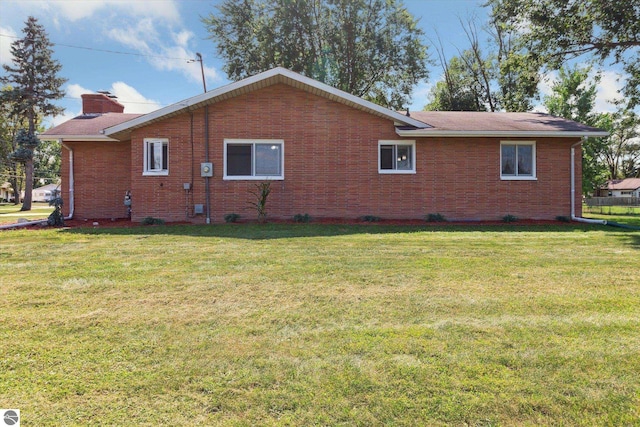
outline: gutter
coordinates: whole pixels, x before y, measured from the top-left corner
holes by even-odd
[[[204,116],[205,124],[204,122],[205,145],[205,162],[210,162],[209,150],[210,146],[209,139],[209,106],[205,104],[204,111]],[[206,176],[205,179],[205,187],[206,209],[206,224],[211,224],[211,207],[210,184],[210,177]]]
[[[487,130],[462,130],[430,129],[404,129],[396,128],[396,133],[402,137],[502,137],[506,138],[525,137],[545,138],[549,137],[560,138],[566,138],[583,137],[587,135],[591,137],[601,137],[608,136],[608,132],[601,132],[593,131],[589,132],[583,131],[534,131],[512,130],[507,131]]]
[[[589,219],[581,217],[577,217],[575,214],[575,195],[576,191],[575,186],[575,150],[577,146],[581,146],[583,142],[582,138],[580,141],[576,143],[571,146],[571,166],[570,170],[571,186],[571,220],[583,223],[605,225],[607,225],[607,221],[603,220]]]

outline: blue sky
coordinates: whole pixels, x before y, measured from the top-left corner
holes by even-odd
[[[214,43],[209,38],[199,18],[215,11],[215,0],[0,0],[0,63],[11,62],[9,46],[21,33],[26,17],[34,15],[45,28],[54,46],[55,56],[63,65],[61,76],[68,78],[65,88],[67,96],[58,103],[66,108],[65,115],[47,121],[46,125],[57,124],[81,113],[80,94],[106,90],[116,95],[125,108],[125,112],[145,113],[201,93],[202,83],[200,63],[187,61],[196,57],[195,52],[201,53],[204,59],[207,89],[213,89],[229,82],[222,70],[223,61],[217,57]],[[485,0],[405,0],[405,4],[413,15],[420,18],[420,24],[429,39],[436,40],[438,33],[449,56],[457,54],[457,48],[464,49],[468,44],[459,23],[459,18],[466,19],[474,15],[482,22],[486,22],[488,10],[480,6]],[[614,97],[620,86],[615,70],[607,70],[599,87],[598,110],[612,110],[604,101]],[[415,87],[411,109],[420,111],[426,103],[429,89],[440,77],[441,69],[433,66],[428,80]],[[543,93],[547,92],[555,74],[550,72],[541,87]],[[432,58],[436,57],[434,49],[430,47]]]

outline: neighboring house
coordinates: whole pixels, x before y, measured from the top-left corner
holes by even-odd
[[[640,197],[640,178],[627,178],[620,180],[609,180],[605,186],[600,189],[599,195],[603,197]]]
[[[14,191],[10,183],[8,182],[4,182],[0,187],[0,202],[12,202],[14,199]]]
[[[124,115],[120,104],[105,95],[83,95],[83,114],[44,133],[41,137],[62,140],[62,186],[65,212],[85,219],[126,217],[125,194],[131,193],[131,214],[134,221],[150,216],[170,221],[221,222],[225,214],[237,213],[246,218],[257,218],[250,193],[260,181],[272,182],[266,209],[269,218],[291,219],[296,214],[308,213],[311,217],[352,219],[367,215],[393,219],[417,219],[436,212],[451,220],[495,220],[507,215],[535,219],[549,219],[581,213],[581,169],[580,142],[583,137],[607,135],[603,131],[571,121],[537,113],[395,112],[280,67],[193,97],[145,115]]]
[[[42,186],[32,190],[32,202],[48,202],[55,197],[56,191],[60,191],[60,184],[49,184]]]

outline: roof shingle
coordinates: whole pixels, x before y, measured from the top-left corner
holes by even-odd
[[[542,113],[468,112],[456,111],[452,112],[446,111],[417,111],[410,113],[411,117],[428,124],[432,126],[434,130],[451,131],[510,131],[573,132],[595,132],[601,130],[586,125],[562,118]]]
[[[80,115],[70,120],[52,128],[41,134],[40,137],[73,136],[102,136],[105,128],[126,122],[127,121],[142,116],[142,114],[112,113],[99,114],[96,113],[92,114],[86,114]]]

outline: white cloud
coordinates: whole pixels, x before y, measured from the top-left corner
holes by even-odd
[[[601,74],[601,80],[597,87],[597,91],[595,107],[596,111],[603,112],[612,112],[616,110],[616,106],[612,102],[622,97],[620,92],[624,84],[626,77],[614,71],[603,71]]]
[[[16,40],[17,34],[11,27],[4,27],[0,26],[0,33],[3,37],[0,37],[0,64],[8,64],[12,62],[13,58],[10,49],[12,42]]]
[[[114,28],[108,31],[107,34],[110,38],[128,47],[147,55],[151,55],[152,51],[149,44],[155,44],[159,43],[158,34],[151,19],[144,19],[139,21],[135,27],[118,28]]]
[[[181,73],[188,81],[198,84],[202,81],[200,64],[187,61],[196,58],[197,37],[191,29],[184,26],[180,12],[180,7],[186,7],[177,0],[147,0],[143,1],[129,0],[41,0],[19,1],[0,0],[5,3],[15,16],[31,14],[36,15],[46,14],[56,27],[68,32],[73,32],[73,22],[95,27],[95,33],[100,33],[130,51],[143,55],[145,60],[157,70]],[[204,58],[203,70],[207,80],[212,82],[223,80],[215,67],[207,65],[207,58]],[[7,56],[3,52],[2,61]],[[2,38],[3,44],[6,38]],[[112,50],[120,50],[116,47]]]
[[[187,30],[183,30],[176,33],[173,33],[172,35],[174,42],[180,46],[187,47],[188,45],[189,40],[194,37],[194,33],[190,31]]]
[[[124,113],[148,113],[158,109],[162,106],[158,101],[147,98],[142,95],[134,88],[123,82],[119,81],[114,83],[113,83],[110,89],[108,89],[110,93],[116,96],[118,102],[125,106]]]
[[[77,84],[69,84],[65,89],[66,96],[72,98],[76,98],[79,100],[82,94],[85,94],[94,93],[93,91],[85,88]]]
[[[185,30],[174,31],[170,29],[159,30],[151,19],[140,20],[135,26],[129,26],[125,28],[114,28],[108,31],[107,35],[112,39],[146,56],[147,61],[155,68],[162,71],[178,71],[194,82],[201,82],[203,70],[207,80],[219,80],[220,76],[214,67],[206,66],[206,58],[202,71],[199,62],[192,61],[196,58],[196,53],[188,48],[189,42],[195,37],[191,31]],[[167,38],[174,43],[166,43],[161,35],[169,34]]]
[[[206,66],[206,58],[203,58],[204,63],[202,69],[200,62],[196,60],[196,53],[181,46],[167,46],[162,48],[162,57],[155,57],[149,58],[149,62],[158,70],[173,71],[178,71],[194,82],[202,82],[202,73],[204,72],[206,80],[219,80],[219,75],[216,69],[213,67]],[[164,58],[176,58],[170,60]]]
[[[412,103],[410,106],[410,111],[418,111],[423,110],[424,106],[428,104],[431,89],[435,83],[423,81],[418,84],[414,90],[412,94]]]
[[[29,13],[47,13],[58,25],[65,21],[73,22],[99,15],[104,16],[108,13],[116,12],[137,17],[151,17],[175,23],[181,21],[176,0],[137,1],[133,0],[128,1],[120,0],[33,0],[20,2],[20,7]]]

